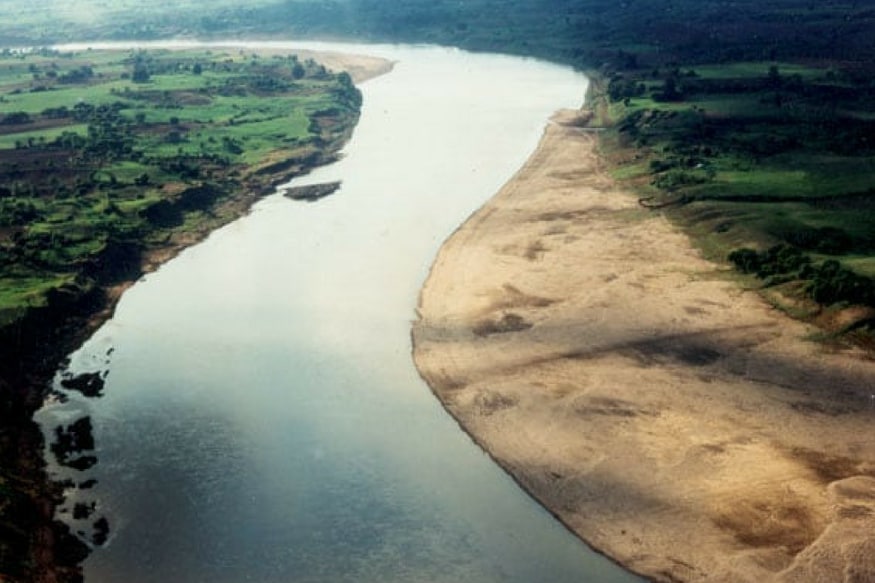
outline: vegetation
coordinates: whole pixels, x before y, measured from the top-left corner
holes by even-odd
[[[875,307],[872,262],[875,249],[875,144],[872,140],[875,109],[870,78],[853,70],[798,62],[772,62],[661,68],[645,71],[614,71],[608,78],[602,106],[612,126],[602,142],[605,153],[614,160],[617,176],[642,193],[642,205],[662,208],[690,231],[713,259],[728,259],[743,272],[758,274],[768,288],[780,284],[781,293],[795,300],[804,299],[825,306],[837,304]],[[872,312],[863,310],[858,317],[860,322],[869,321]]]
[[[244,190],[263,187],[266,164],[282,161],[285,167],[299,170],[319,157],[321,149],[348,130],[361,99],[347,75],[333,76],[313,62],[301,63],[293,56],[264,59],[256,55],[195,53],[62,54],[45,50],[34,53],[0,53],[0,95],[6,112],[0,118],[0,325],[16,321],[30,308],[45,306],[60,294],[75,295],[105,281],[137,271],[142,252],[165,244],[174,233],[210,222],[221,203]]]
[[[875,307],[875,282],[872,278],[863,276],[841,266],[839,262],[833,259],[826,260],[815,266],[810,256],[796,248],[784,244],[780,244],[760,252],[747,248],[738,249],[729,254],[729,259],[742,273],[751,273],[762,279],[766,279],[769,285],[791,281],[808,281],[803,289],[814,300],[822,304],[835,304],[841,302]]]

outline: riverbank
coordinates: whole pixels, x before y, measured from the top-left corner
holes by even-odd
[[[42,433],[31,417],[43,401],[52,378],[62,359],[110,317],[123,292],[142,274],[153,270],[186,248],[199,242],[216,229],[246,214],[254,203],[277,186],[316,167],[334,161],[352,133],[357,118],[352,114],[343,118],[339,115],[326,130],[319,149],[300,158],[260,160],[241,169],[236,182],[238,187],[216,202],[209,200],[204,209],[204,217],[196,223],[180,225],[160,244],[153,244],[134,257],[123,256],[125,265],[116,265],[107,259],[107,274],[82,294],[59,293],[44,307],[31,308],[17,321],[6,323],[2,333],[4,353],[0,361],[0,391],[5,396],[1,408],[0,455],[3,471],[0,475],[0,526],[6,533],[0,546],[0,580],[34,583],[81,580],[78,565],[88,553],[88,548],[68,531],[67,527],[53,518],[60,499],[60,487],[48,481],[44,471]],[[392,62],[373,57],[304,51],[282,51],[298,53],[301,59],[313,59],[331,70],[347,72],[354,81],[361,82],[391,70]]]
[[[585,541],[632,570],[659,581],[783,581],[864,580],[875,572],[872,533],[875,522],[875,440],[872,436],[874,363],[862,352],[831,350],[806,340],[812,329],[787,317],[725,279],[721,267],[702,259],[685,238],[660,215],[640,208],[635,197],[619,189],[605,172],[597,151],[597,138],[578,111],[558,113],[526,166],[444,244],[423,289],[413,333],[415,364],[448,411],[519,483]]]

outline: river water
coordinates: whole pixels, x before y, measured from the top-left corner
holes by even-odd
[[[123,297],[114,316],[71,358],[70,371],[107,373],[103,397],[89,399],[68,391],[68,402],[48,404],[38,415],[50,438],[54,427],[90,415],[98,462],[84,473],[53,467],[59,477],[97,480],[96,487],[70,490],[66,509],[96,500],[97,512],[86,520],[66,520],[85,533],[98,515],[109,519],[110,537],[85,563],[87,583],[297,582],[532,582],[631,581],[636,579],[583,545],[531,499],[478,449],[439,405],[413,367],[409,334],[419,288],[442,241],[515,172],[534,148],[549,115],[558,108],[580,106],[587,79],[569,69],[537,61],[433,47],[358,46],[310,43],[296,46],[375,54],[398,61],[393,73],[365,82],[363,115],[342,160],[293,184],[343,179],[341,191],[313,205],[272,195],[255,206],[252,213],[220,230],[137,283]]]

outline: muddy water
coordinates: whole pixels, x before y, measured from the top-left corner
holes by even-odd
[[[463,433],[433,398],[411,362],[409,331],[420,286],[441,242],[512,175],[534,148],[549,115],[558,108],[580,106],[587,80],[570,70],[537,61],[430,47],[315,45],[320,48],[376,54],[397,61],[394,72],[363,84],[364,114],[342,161],[296,183],[343,180],[341,191],[312,205],[273,195],[257,205],[251,215],[229,225],[136,284],[121,300],[115,316],[71,358],[71,371],[107,374],[102,398],[87,398],[70,391],[68,403],[48,405],[39,415],[47,431],[87,415],[92,423],[98,462],[86,471],[55,470],[79,483],[96,478],[96,487],[70,490],[67,509],[96,500],[98,510],[86,519],[68,521],[87,536],[96,517],[105,516],[110,524],[109,540],[84,565],[88,582],[354,582],[627,581],[635,579],[579,542],[514,484]]]

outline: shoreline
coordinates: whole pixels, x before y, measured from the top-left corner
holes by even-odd
[[[631,570],[658,581],[840,581],[846,572],[875,577],[875,440],[870,429],[875,413],[870,396],[875,380],[875,364],[859,350],[837,351],[805,340],[813,328],[793,320],[722,277],[721,267],[702,259],[684,236],[661,215],[641,208],[634,195],[619,190],[602,169],[595,132],[586,131],[583,113],[565,110],[555,116],[528,162],[499,192],[444,243],[422,290],[412,334],[416,367],[446,409],[472,438],[520,485],[586,543]]]
[[[12,562],[20,559],[26,570],[18,580],[14,573],[6,573],[10,581],[25,580],[34,583],[58,583],[81,580],[79,565],[90,552],[84,544],[71,534],[67,526],[55,519],[55,511],[61,499],[61,489],[45,475],[43,435],[33,418],[50,388],[50,381],[65,357],[113,316],[115,308],[125,291],[144,275],[157,269],[186,249],[204,240],[214,231],[246,215],[254,204],[289,181],[336,160],[354,132],[358,119],[354,118],[347,129],[333,141],[324,145],[318,156],[305,161],[268,161],[265,165],[253,167],[241,181],[240,188],[212,209],[214,219],[197,229],[173,234],[165,245],[142,252],[136,270],[98,285],[85,296],[72,303],[50,308],[32,310],[10,329],[18,327],[19,345],[14,362],[6,358],[0,373],[0,388],[14,397],[0,410],[5,426],[0,439],[0,455],[8,472],[13,472],[18,483],[13,493],[8,496],[27,548],[4,558],[16,571],[20,568]],[[294,49],[282,51],[312,58],[334,71],[346,71],[356,84],[392,71],[394,63],[381,58],[362,55]]]

